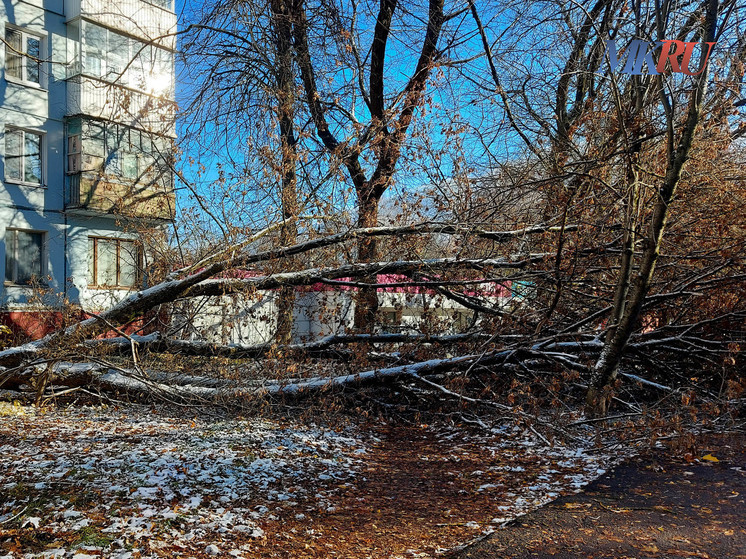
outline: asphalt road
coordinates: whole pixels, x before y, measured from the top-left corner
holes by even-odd
[[[619,466],[589,485],[580,493],[559,499],[519,519],[478,543],[452,555],[451,559],[559,558],[702,558],[733,559],[746,558],[746,436],[736,434],[701,439],[688,455],[671,449],[650,451]]]

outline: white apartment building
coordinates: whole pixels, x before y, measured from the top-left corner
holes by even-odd
[[[65,298],[89,311],[100,310],[142,284],[144,252],[140,230],[163,228],[173,216],[174,194],[171,164],[174,129],[174,59],[176,20],[172,0],[9,0],[0,5],[2,74],[0,87],[0,275],[3,279],[0,306],[5,321],[17,319],[30,310],[29,301],[44,288],[49,305]]]

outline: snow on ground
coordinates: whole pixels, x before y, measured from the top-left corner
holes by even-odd
[[[560,444],[548,445],[532,432],[514,423],[490,428],[491,437],[466,436],[462,433],[440,433],[440,441],[449,443],[453,448],[452,459],[458,461],[460,453],[468,454],[475,444],[479,444],[493,458],[483,470],[475,470],[471,474],[477,484],[476,491],[497,495],[496,500],[505,501],[494,508],[500,515],[493,518],[489,527],[477,526],[486,531],[515,519],[565,494],[576,492],[633,453],[628,449],[618,449],[614,454],[597,452],[588,444],[569,447]]]
[[[100,408],[77,408],[40,415],[23,415],[0,418],[0,494],[7,497],[0,505],[0,528],[18,514],[24,524],[56,533],[78,532],[83,542],[105,543],[110,549],[109,557],[130,558],[139,541],[161,539],[171,546],[193,547],[198,542],[208,542],[210,533],[238,533],[258,538],[264,535],[256,523],[259,518],[271,520],[276,507],[329,508],[329,480],[338,483],[354,476],[365,454],[365,444],[355,436],[313,426],[289,426],[262,420],[181,420],[152,414],[147,408],[132,407],[119,412]],[[55,549],[31,557],[73,556],[73,550]],[[39,504],[39,496],[52,494],[55,498]],[[86,527],[100,526],[104,517],[104,527],[86,531]],[[84,559],[79,549],[76,558]]]
[[[265,537],[259,523],[265,527],[280,517],[308,521],[336,510],[340,489],[365,486],[365,470],[381,440],[350,428],[340,432],[318,426],[260,420],[181,419],[157,414],[146,407],[128,406],[121,409],[82,407],[36,413],[28,407],[0,418],[0,545],[3,529],[13,526],[46,532],[54,542],[43,551],[27,549],[4,557],[72,557],[78,559],[101,556],[122,559],[194,554],[242,557],[251,555],[241,542]],[[475,532],[488,531],[561,495],[581,488],[622,458],[591,452],[578,447],[549,446],[524,426],[509,423],[478,432],[452,428],[428,428],[439,447],[430,454],[418,456],[420,461],[437,460],[448,465],[450,480],[467,479],[470,492],[489,496],[494,505],[492,522],[470,520],[464,526]],[[466,463],[480,466],[463,471]]]

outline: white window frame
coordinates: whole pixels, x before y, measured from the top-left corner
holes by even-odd
[[[88,237],[89,242],[88,246],[89,270],[87,283],[89,288],[96,289],[104,289],[135,290],[138,288],[142,278],[142,251],[138,244],[136,239],[99,236],[92,235]],[[98,248],[97,246],[99,241],[116,242],[116,279],[114,284],[98,284]],[[122,263],[122,243],[132,243],[132,249],[136,251],[135,258],[135,276],[133,285],[121,285]]]
[[[4,131],[2,144],[3,154],[4,182],[9,183],[42,188],[46,186],[46,140],[45,131],[32,128],[25,128],[13,126],[6,126]],[[38,183],[25,180],[25,160],[27,155],[25,152],[25,138],[26,134],[32,134],[39,137],[40,179]],[[23,134],[21,145],[23,152],[21,156],[21,169],[22,175],[21,179],[9,177],[7,171],[7,142],[6,135],[10,132],[20,132]]]
[[[129,76],[124,66],[120,67],[111,65],[111,44],[114,40],[127,41],[127,46],[126,52],[117,52],[123,59],[123,63],[129,65],[133,64],[131,53],[135,40],[124,33],[120,33],[96,23],[85,20],[81,28],[82,62],[83,74],[90,77],[125,87],[129,86]],[[92,48],[89,40],[93,27],[98,33],[102,33],[105,43],[97,57],[91,55]],[[100,65],[99,72],[93,72],[87,63],[89,58],[97,58]]]
[[[173,98],[175,81],[174,72],[174,53],[155,44],[151,44],[95,23],[84,20],[80,28],[80,48],[81,72],[85,76],[150,95]],[[103,33],[102,39],[106,42],[94,57],[90,39],[93,27],[97,29],[96,33]],[[168,85],[162,91],[155,93],[149,89],[148,85],[161,74],[168,79]],[[97,60],[99,67],[98,71],[92,70],[89,58]],[[126,52],[121,48],[115,48],[114,43],[118,41],[126,42]],[[121,57],[119,65],[112,65],[112,60],[116,54]]]
[[[46,39],[46,35],[38,32],[30,31],[24,28],[6,24],[3,31],[3,39],[5,43],[4,74],[6,81],[30,87],[42,89],[46,89],[46,65],[45,61]],[[29,56],[25,50],[28,38],[39,40],[39,81],[37,82],[28,79],[28,68]],[[10,51],[20,57],[21,73],[21,77],[8,75],[8,54]],[[7,43],[7,34],[9,31],[21,34],[21,48],[19,53]]]
[[[38,282],[44,282],[46,274],[46,231],[41,231],[28,229],[14,228],[6,228],[4,243],[5,245],[5,272],[4,285],[26,287],[32,283],[18,283],[18,273],[17,264],[19,259],[18,255],[17,232],[38,235],[40,236],[40,261],[38,273]],[[12,254],[12,262],[15,266],[13,270],[8,270],[9,254]]]
[[[147,3],[167,11],[172,12],[174,11],[174,5],[173,0],[145,0]],[[167,6],[163,5],[167,3]]]

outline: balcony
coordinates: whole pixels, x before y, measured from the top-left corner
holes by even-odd
[[[175,111],[174,101],[145,94],[114,84],[78,75],[67,80],[67,116],[87,116],[102,120],[111,121],[159,134],[173,137],[175,133],[174,125]]]
[[[119,30],[134,37],[147,41],[154,41],[159,45],[174,51],[176,44],[176,39],[174,34],[176,30],[176,14],[170,9],[166,9],[163,5],[173,6],[169,1],[121,0],[114,2],[110,0],[65,0],[65,11],[68,22],[82,16],[110,28]]]
[[[123,216],[124,217],[170,220],[174,219],[175,197],[173,189],[169,187],[156,184],[146,184],[121,182],[108,177],[91,173],[82,173],[69,176],[68,197],[66,204],[66,209]]]

